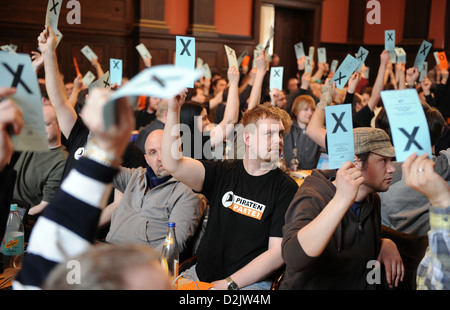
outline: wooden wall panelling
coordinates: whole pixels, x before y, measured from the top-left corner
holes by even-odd
[[[364,29],[366,21],[366,15],[360,12],[366,12],[366,2],[359,0],[349,0],[348,28],[347,29],[347,42],[350,43],[352,42],[361,44],[364,40]]]
[[[404,23],[403,38],[402,43],[416,43],[421,44],[423,40],[427,40],[429,32],[429,23],[431,7],[431,0],[406,0],[404,19]]]

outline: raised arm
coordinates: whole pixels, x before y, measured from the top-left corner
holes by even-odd
[[[333,84],[332,86],[328,78],[322,88],[322,93],[320,101],[317,105],[317,107],[314,112],[306,129],[306,135],[317,144],[322,148],[326,149],[326,129],[324,125],[325,119],[325,107],[331,104],[333,95]]]
[[[56,48],[57,38],[50,26],[47,30],[42,31],[38,39],[40,49],[44,58],[45,80],[47,92],[52,105],[55,109],[62,133],[67,139],[78,117],[74,108],[70,104],[67,97],[65,88],[59,69],[56,53]]]
[[[261,100],[261,96],[263,80],[267,70],[267,65],[265,52],[266,51],[262,50],[260,55],[256,58],[255,63],[255,65],[257,69],[254,81],[249,99],[248,104],[248,108],[246,109],[250,110],[259,104],[260,104]]]
[[[320,213],[307,225],[298,231],[297,236],[298,241],[306,254],[310,257],[316,257],[320,256],[329,242],[338,225],[345,214],[354,201],[358,192],[359,187],[364,181],[360,170],[355,167],[352,162],[345,162],[338,171],[336,177],[336,193],[332,199]]]
[[[86,147],[86,157],[81,158],[76,166],[64,180],[58,193],[45,209],[34,226],[21,269],[13,284],[13,289],[39,288],[43,283],[50,272],[57,264],[88,250],[90,245],[94,243],[97,233],[97,228],[101,210],[105,205],[110,193],[112,180],[118,169],[118,161],[122,156],[128,144],[134,124],[134,115],[131,107],[126,100],[119,100],[116,105],[117,117],[117,122],[105,131],[103,119],[103,109],[109,96],[107,91],[103,89],[95,89],[87,101],[83,111],[86,116],[85,123],[93,134],[93,138],[89,141]]]
[[[185,95],[169,99],[168,104],[167,118],[165,124],[161,148],[162,164],[173,177],[182,182],[195,191],[202,191],[205,174],[205,170],[203,164],[198,160],[191,158],[182,156],[180,133],[180,110],[183,103]]]
[[[388,63],[390,58],[388,50],[384,50],[380,55],[380,63],[376,79],[373,87],[371,96],[368,101],[368,106],[372,112],[373,112],[382,96],[380,94],[384,87],[385,75],[386,71],[386,67]]]
[[[228,73],[229,87],[226,106],[224,112],[224,116],[221,122],[211,130],[211,147],[214,148],[218,145],[224,142],[224,141],[233,131],[235,126],[238,121],[239,115],[239,98],[238,94],[239,72],[236,67],[233,66],[229,68]]]
[[[10,96],[16,93],[16,89],[12,88],[0,87],[0,173],[8,165],[10,161],[14,151],[14,149],[11,134],[19,135],[24,123],[22,111],[20,109],[12,99],[7,99],[3,100],[4,97]]]

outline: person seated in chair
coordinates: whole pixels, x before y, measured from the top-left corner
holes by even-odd
[[[148,164],[148,168],[126,168],[122,167],[112,182],[115,189],[114,202],[104,209],[101,216],[100,225],[104,225],[111,221],[110,228],[105,240],[111,243],[140,243],[149,244],[157,250],[161,251],[167,232],[169,222],[176,222],[176,235],[180,253],[186,250],[198,228],[205,210],[204,200],[185,185],[174,178],[167,172],[161,162],[161,143],[163,134],[163,130],[157,129],[150,133],[146,140],[145,147],[145,158]]]

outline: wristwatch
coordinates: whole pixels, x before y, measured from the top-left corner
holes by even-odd
[[[226,279],[227,283],[227,289],[230,290],[239,290],[239,288],[237,284],[233,281],[231,277],[227,277]]]

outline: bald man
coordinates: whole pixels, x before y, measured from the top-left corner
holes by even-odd
[[[167,172],[161,162],[161,145],[163,130],[154,130],[147,138],[145,142],[145,159],[148,164],[147,168],[141,168],[131,169],[122,167],[113,180],[115,201],[104,209],[100,221],[100,227],[110,222],[110,229],[105,240],[111,243],[138,243],[149,244],[158,251],[161,251],[167,232],[169,222],[176,222],[176,235],[180,253],[187,249],[188,245],[195,233],[205,210],[205,204],[202,198],[185,185],[174,178]]]

